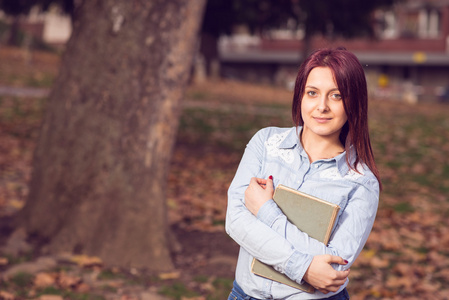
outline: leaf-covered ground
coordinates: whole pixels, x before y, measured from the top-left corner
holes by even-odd
[[[384,187],[374,228],[365,248],[351,271],[349,289],[352,299],[449,299],[449,105],[433,103],[421,103],[411,106],[392,99],[388,101],[370,100],[370,126],[374,151],[380,169]],[[147,279],[138,283],[146,286],[157,285],[159,291],[174,298],[224,299],[231,283],[237,248],[233,241],[226,236],[223,228],[226,205],[226,192],[247,141],[259,128],[267,126],[291,126],[290,115],[291,92],[281,89],[224,81],[191,86],[187,92],[169,178],[168,206],[170,220],[181,244],[180,252],[174,257],[178,271],[159,280]],[[31,173],[31,159],[46,98],[20,97],[2,95],[0,99],[0,216],[12,215],[22,207],[28,193],[27,183]],[[57,70],[59,59],[56,55],[35,52],[28,63],[17,49],[0,48],[0,86],[31,87],[49,88]],[[18,283],[3,282],[0,291],[9,292]],[[0,265],[10,266],[19,260],[0,258]],[[36,278],[29,278],[25,285],[31,290]],[[74,287],[62,287],[54,281],[54,290]]]

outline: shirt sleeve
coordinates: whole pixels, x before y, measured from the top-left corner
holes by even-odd
[[[272,200],[264,204],[257,214],[258,219],[291,242],[295,249],[303,253],[311,255],[328,254],[339,256],[348,261],[348,265],[334,265],[334,269],[341,270],[348,269],[358,256],[363,248],[370,233],[375,219],[378,203],[378,185],[377,180],[373,179],[359,185],[349,196],[348,203],[344,208],[339,218],[327,247],[322,243],[310,237],[288,221],[286,217]]]
[[[312,260],[313,256],[305,252],[298,251],[291,242],[282,235],[251,213],[246,207],[244,201],[244,193],[252,177],[258,177],[262,166],[263,155],[266,130],[261,130],[250,141],[247,146],[234,178],[228,191],[228,203],[225,227],[228,234],[242,247],[250,254],[257,259],[267,264],[271,265],[278,271],[285,274],[293,280],[300,283],[304,275]],[[276,222],[279,221],[275,216]]]

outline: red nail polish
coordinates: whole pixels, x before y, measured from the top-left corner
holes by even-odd
[[[273,176],[271,174],[269,177],[270,180],[273,180]]]
[[[346,260],[343,261],[347,264],[349,262]]]

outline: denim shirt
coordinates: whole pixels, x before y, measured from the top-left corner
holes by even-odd
[[[286,128],[268,127],[257,132],[247,146],[234,178],[228,191],[228,203],[226,219],[226,232],[240,245],[240,249],[236,271],[236,281],[247,295],[261,299],[317,299],[329,297],[343,290],[349,280],[335,293],[324,294],[318,291],[312,294],[281,284],[253,274],[250,269],[253,257],[270,265],[293,280],[300,283],[311,262],[314,255],[325,254],[337,255],[348,261],[347,265],[332,265],[336,270],[348,269],[362,250],[372,228],[377,210],[379,195],[379,184],[372,172],[363,163],[357,166],[357,172],[351,169],[346,162],[346,152],[330,159],[323,159],[310,163],[308,156],[301,144],[299,138],[300,127]],[[244,193],[252,177],[267,178],[273,175],[274,185],[282,184],[333,203],[338,204],[341,208],[330,241],[327,246],[303,233],[295,226],[289,222],[273,200],[266,202],[255,217],[245,206]],[[355,159],[354,155],[349,156]]]

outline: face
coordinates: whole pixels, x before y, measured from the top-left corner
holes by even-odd
[[[303,127],[303,136],[309,136],[320,137],[332,140],[339,141],[339,135],[343,126],[347,120],[347,116],[345,112],[342,99],[330,68],[326,67],[316,67],[310,72],[306,82],[305,89],[301,104],[301,115],[304,122]]]

